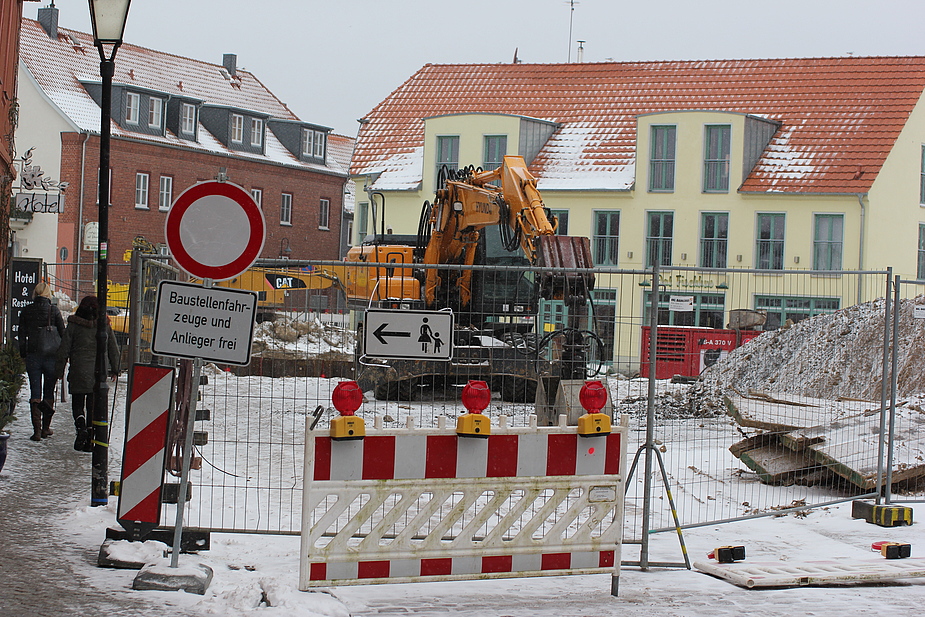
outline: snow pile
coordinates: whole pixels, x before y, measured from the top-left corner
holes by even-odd
[[[750,389],[768,392],[786,393],[834,400],[840,397],[876,401],[880,401],[883,360],[884,318],[884,300],[879,299],[804,320],[789,327],[765,333],[737,349],[705,372],[698,383],[691,391],[691,407],[704,416],[723,411],[722,395],[732,389],[744,394]],[[925,370],[925,320],[913,318],[914,306],[925,305],[925,295],[901,301],[898,341],[898,396],[907,397],[925,390],[922,381]]]
[[[352,357],[355,343],[355,333],[344,326],[323,321],[315,315],[306,320],[291,316],[281,315],[271,322],[268,320],[255,326],[252,352],[257,355],[296,355],[302,357],[328,356],[340,354]]]

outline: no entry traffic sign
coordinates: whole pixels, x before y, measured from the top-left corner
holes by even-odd
[[[218,281],[234,278],[248,269],[260,255],[265,239],[266,228],[263,213],[246,190],[234,183],[210,181],[197,184],[187,189],[176,198],[167,215],[165,227],[166,243],[177,264],[193,277]]]

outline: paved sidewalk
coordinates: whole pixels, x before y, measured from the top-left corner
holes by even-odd
[[[78,506],[89,505],[91,454],[73,451],[74,436],[69,405],[61,402],[52,425],[56,435],[40,442],[30,442],[31,429],[27,404],[20,403],[16,413],[18,419],[7,428],[11,434],[7,461],[0,475],[0,568],[0,615],[31,617],[51,617],[93,615],[109,615],[118,616],[163,614],[163,606],[158,610],[131,593],[128,589],[102,590],[92,587],[85,575],[95,564],[99,547],[79,545],[73,538],[63,537],[63,519]],[[174,607],[171,614],[179,614]]]

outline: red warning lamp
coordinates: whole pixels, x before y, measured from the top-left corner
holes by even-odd
[[[352,416],[361,406],[363,399],[363,393],[356,381],[341,381],[334,389],[332,395],[332,402],[336,410],[343,416]]]
[[[464,388],[461,394],[461,400],[468,412],[457,419],[456,433],[461,437],[487,438],[490,434],[491,426],[490,419],[481,412],[488,407],[491,397],[490,389],[485,381],[470,380]]]
[[[594,381],[586,381],[582,387],[579,394],[579,401],[583,408],[589,413],[600,413],[605,406],[607,401],[607,391],[601,381],[596,380]]]
[[[491,395],[490,389],[485,381],[473,380],[469,380],[467,384],[463,389],[461,396],[462,403],[469,413],[480,413],[489,406]]]

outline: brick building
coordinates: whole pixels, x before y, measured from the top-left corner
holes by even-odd
[[[126,44],[118,50],[112,96],[111,207],[109,218],[110,278],[118,283],[128,281],[128,267],[118,267],[136,235],[156,244],[163,243],[166,212],[175,197],[197,182],[216,179],[221,175],[249,191],[263,210],[268,230],[261,258],[336,259],[340,255],[346,172],[353,140],[332,134],[325,126],[302,121],[252,74],[237,67],[235,55],[225,53],[222,64],[214,64]],[[95,272],[92,231],[97,215],[100,96],[99,57],[90,34],[57,28],[57,9],[50,7],[39,11],[39,20],[22,19],[21,67],[22,119],[18,140],[22,147],[35,147],[35,159],[49,175],[68,183],[66,204],[60,213],[35,213],[32,223],[18,233],[16,247],[25,254],[45,259],[59,288],[70,294],[91,291]]]

